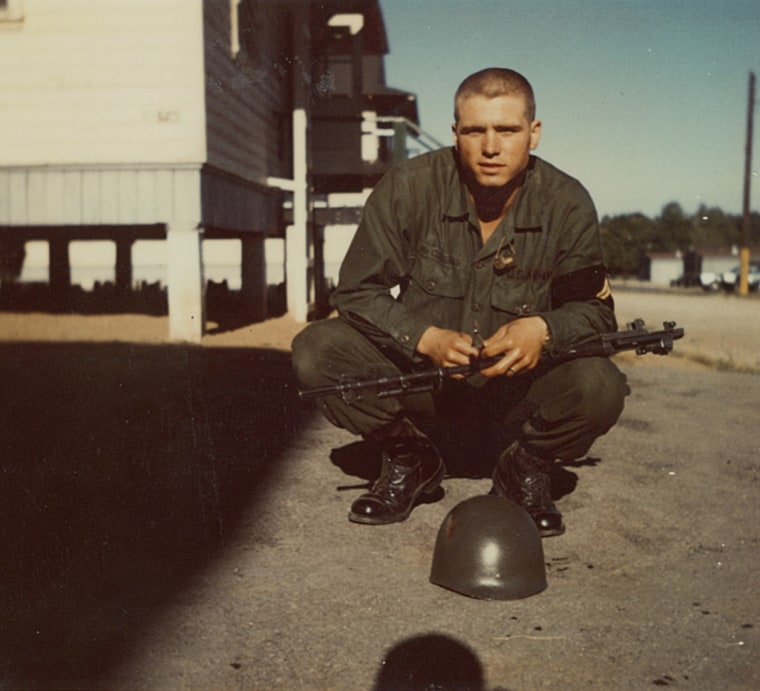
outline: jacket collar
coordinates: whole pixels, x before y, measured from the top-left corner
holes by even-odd
[[[515,231],[537,231],[541,229],[541,215],[540,192],[541,180],[539,158],[531,155],[529,162],[524,183],[511,210]],[[456,149],[451,146],[450,151],[454,164],[452,172],[449,178],[446,198],[447,202],[443,214],[443,220],[455,221],[468,220],[477,227],[477,219],[469,201]]]
[[[451,172],[448,179],[445,199],[446,203],[443,213],[443,220],[454,221],[470,220],[475,225],[477,225],[477,220],[468,198],[466,186],[463,177],[459,157],[455,147],[451,146],[449,151],[453,164]]]
[[[516,232],[525,231],[538,231],[542,228],[541,185],[540,158],[531,155],[526,173],[526,179],[513,208],[514,227]]]

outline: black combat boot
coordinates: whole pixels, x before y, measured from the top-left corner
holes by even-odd
[[[565,532],[562,516],[554,504],[551,495],[550,462],[529,453],[517,442],[515,442],[498,457],[493,477],[493,493],[506,497],[519,504],[530,514],[539,530],[541,537],[557,536]]]
[[[430,441],[423,437],[395,437],[384,440],[383,447],[381,473],[373,485],[370,492],[363,495],[353,502],[349,515],[349,521],[366,524],[384,524],[402,521],[408,517],[417,500],[421,494],[432,494],[439,486],[444,476],[445,468],[440,454]]]

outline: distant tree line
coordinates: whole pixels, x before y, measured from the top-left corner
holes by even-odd
[[[741,245],[742,215],[725,214],[720,208],[703,205],[692,215],[686,214],[679,203],[671,202],[665,205],[657,217],[651,218],[641,213],[605,216],[601,220],[601,232],[607,266],[613,275],[637,275],[642,256],[650,252],[667,252],[729,248]],[[750,246],[760,246],[760,213],[751,213]]]

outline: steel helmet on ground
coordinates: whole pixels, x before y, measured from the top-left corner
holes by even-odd
[[[543,591],[547,586],[543,547],[537,527],[528,513],[513,501],[497,495],[483,495],[470,498],[459,503],[448,513],[439,530],[436,541],[430,576],[432,583],[474,598],[492,600],[509,600],[523,598]]]

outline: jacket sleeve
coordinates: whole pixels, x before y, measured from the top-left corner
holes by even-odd
[[[341,317],[374,340],[398,346],[411,357],[422,334],[431,325],[424,315],[413,314],[400,302],[395,299],[391,289],[403,286],[409,276],[413,259],[412,244],[413,225],[411,212],[412,204],[409,188],[402,170],[392,169],[381,180],[370,195],[365,205],[360,223],[341,266],[338,286],[331,296],[331,305],[338,310]]]
[[[565,207],[558,215],[555,231],[560,233],[551,290],[551,310],[541,314],[549,327],[553,351],[562,351],[590,336],[617,329],[614,306],[604,261],[596,211],[589,195],[579,183],[570,196],[562,195],[566,201]]]

